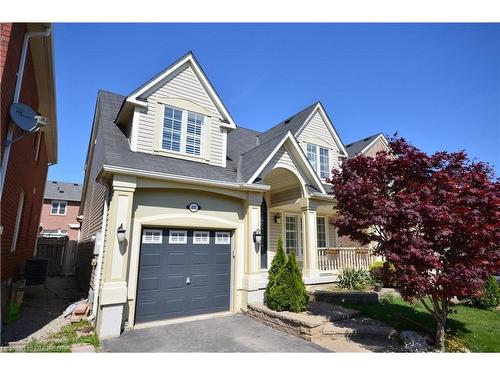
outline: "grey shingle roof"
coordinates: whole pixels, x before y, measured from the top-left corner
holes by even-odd
[[[98,95],[98,104],[96,110],[99,116],[98,120],[98,138],[103,140],[97,143],[98,150],[93,153],[102,153],[102,163],[111,166],[162,173],[181,176],[231,182],[246,182],[262,164],[269,155],[288,132],[295,134],[314,109],[318,103],[312,104],[274,127],[263,133],[246,128],[238,127],[227,135],[227,164],[225,168],[192,161],[173,158],[139,152],[131,152],[128,140],[121,128],[113,123],[126,97],[121,95],[101,90]],[[350,156],[361,150],[379,134],[377,134],[346,146]]]
[[[258,139],[261,144],[266,142],[275,137],[279,136],[283,136],[289,131],[294,135],[299,129],[304,122],[314,109],[319,102],[316,102],[288,118],[265,132],[259,134]]]
[[[70,201],[81,201],[82,184],[68,182],[64,182],[47,180],[45,187],[44,199],[54,199]]]
[[[241,127],[237,127],[236,129],[228,133],[227,140],[227,164],[235,171],[237,170],[241,154],[242,154],[256,147],[258,142],[257,137],[259,133],[257,131]]]
[[[239,176],[240,180],[245,182],[249,180],[262,164],[270,154],[277,146],[283,139],[287,133],[286,133],[281,137],[277,136],[242,154],[240,158],[240,162],[238,168]]]
[[[368,137],[354,142],[347,145],[345,147],[348,153],[348,156],[351,157],[359,153],[371,143],[374,139],[378,137],[382,133],[378,133],[376,134]]]

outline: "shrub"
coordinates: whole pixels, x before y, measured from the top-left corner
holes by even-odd
[[[345,289],[356,290],[361,290],[371,283],[371,278],[369,272],[363,269],[344,268],[339,278],[338,284],[341,288]]]
[[[480,308],[485,309],[490,309],[494,308],[500,304],[500,288],[497,281],[495,277],[489,276],[485,282],[481,295],[476,297],[472,298],[474,305]]]
[[[285,266],[281,268],[275,279],[273,284],[270,288],[266,302],[266,305],[271,309],[277,311],[286,311],[297,312],[304,311],[307,305],[308,299],[308,295],[302,277],[301,273],[297,264],[295,254],[292,252],[289,256]]]
[[[396,287],[396,279],[394,273],[395,269],[393,265],[388,262],[381,261],[377,261],[369,266],[369,273],[374,282],[379,283],[386,287]]]
[[[264,302],[267,306],[267,300],[268,300],[271,287],[274,285],[276,277],[281,269],[286,265],[287,259],[285,253],[283,249],[283,243],[280,237],[277,244],[277,250],[276,254],[273,259],[270,267],[268,273],[268,283],[264,295]]]

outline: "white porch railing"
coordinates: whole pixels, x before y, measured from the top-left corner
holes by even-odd
[[[318,248],[318,266],[320,271],[325,272],[335,272],[340,271],[345,268],[366,269],[374,262],[378,259],[372,254],[370,249],[366,248],[356,248]]]

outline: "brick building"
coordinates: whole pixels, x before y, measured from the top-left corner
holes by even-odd
[[[41,229],[41,235],[47,237],[51,237],[68,236],[69,241],[77,241],[80,225],[77,218],[80,205],[82,186],[81,184],[56,181],[47,181],[45,189],[44,199],[42,209],[40,225]]]
[[[0,139],[2,168],[0,172],[0,197],[1,269],[1,294],[2,322],[5,317],[12,294],[12,287],[24,272],[25,262],[34,254],[36,243],[48,166],[57,162],[57,128],[55,104],[55,89],[53,57],[53,42],[50,24],[2,23],[0,33],[0,77],[1,93],[0,114],[1,132]],[[47,125],[35,133],[25,133],[14,124],[9,114],[9,107],[15,102],[26,104],[39,114],[47,118]],[[15,139],[21,135],[25,136],[13,143],[8,147],[5,142],[9,139]]]

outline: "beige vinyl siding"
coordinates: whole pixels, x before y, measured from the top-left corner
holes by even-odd
[[[271,198],[274,206],[285,204],[290,202],[294,202],[299,198],[301,197],[301,191],[300,187],[297,185],[293,187],[293,188],[278,192],[274,193],[271,193]]]
[[[297,138],[305,154],[307,155],[307,146],[308,141],[312,138],[317,138],[329,144],[330,154],[330,166],[340,167],[339,149],[332,135],[328,129],[329,125],[323,121],[323,119],[317,110],[311,119],[305,126],[299,134]]]
[[[211,113],[212,117],[206,118],[205,129],[205,137],[209,138],[210,150],[204,150],[204,157],[209,160],[209,164],[222,165],[225,155],[222,155],[224,147],[223,144],[223,136],[220,127],[220,120],[222,116],[217,109],[191,67],[188,65],[162,86],[148,96],[147,100],[148,104],[148,110],[140,114],[138,124],[137,151],[149,153],[153,153],[155,148],[154,141],[155,133],[156,115],[162,116],[163,109],[163,105],[158,104],[158,99],[167,97],[174,98],[182,98],[193,102],[203,107]]]
[[[378,152],[383,151],[388,151],[388,148],[381,138],[379,138],[365,153],[365,155],[372,157],[375,157]]]
[[[83,217],[81,225],[79,243],[78,241],[77,269],[76,271],[81,288],[84,290],[93,285],[94,273],[91,265],[93,257],[94,243],[92,239],[96,232],[100,231],[102,226],[104,203],[107,190],[107,186],[96,181],[97,176],[103,163],[103,146],[98,142],[102,142],[101,138],[97,136],[92,153],[92,157],[89,162],[85,183],[86,187],[85,195],[82,199],[83,211]]]
[[[278,224],[274,222],[274,217],[279,211],[269,211],[269,216],[268,220],[269,226],[269,235],[268,258],[268,266],[270,266],[273,258],[276,253],[277,247],[278,238],[282,237],[282,224]],[[282,219],[283,221],[283,216]]]
[[[286,146],[282,146],[275,154],[267,165],[262,172],[260,176],[265,176],[272,170],[276,168],[283,167],[292,170],[302,177],[303,181],[308,181],[308,178],[304,174],[300,168],[297,168],[294,162],[290,156]]]

